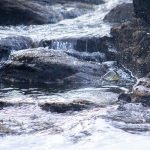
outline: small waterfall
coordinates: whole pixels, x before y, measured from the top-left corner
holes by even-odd
[[[76,42],[74,41],[69,41],[65,40],[67,41],[63,40],[65,41],[61,40],[53,40],[50,48],[56,50],[65,50],[74,49]]]

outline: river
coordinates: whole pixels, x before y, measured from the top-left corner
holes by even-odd
[[[113,112],[118,108],[117,100],[119,93],[117,90],[126,90],[126,83],[120,87],[115,85],[102,87],[66,87],[56,86],[38,87],[21,85],[1,84],[0,91],[0,100],[6,102],[10,102],[17,105],[4,108],[0,111],[0,127],[3,132],[0,133],[0,150],[79,150],[130,150],[134,149],[139,150],[150,150],[150,125],[147,123],[131,122],[125,123],[122,121],[118,121],[115,124],[113,119],[108,119],[109,113]],[[109,36],[111,25],[103,21],[104,16],[114,7],[124,2],[131,2],[131,0],[105,0],[105,3],[94,7],[94,11],[73,19],[67,19],[55,24],[26,26],[0,26],[0,38],[17,35],[22,35],[30,37],[35,41],[46,40],[53,40],[69,38],[92,37],[98,37]],[[81,111],[69,111],[64,113],[48,112],[41,109],[40,104],[51,102],[67,103],[75,100],[82,100],[96,103],[99,107],[92,107],[89,109],[85,109]],[[57,43],[56,49],[67,49],[65,43]],[[132,111],[133,115],[140,115],[136,112]],[[150,112],[150,109],[145,111]]]

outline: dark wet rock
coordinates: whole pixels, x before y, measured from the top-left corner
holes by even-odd
[[[75,50],[83,52],[82,51],[92,52],[97,51],[106,50],[107,48],[106,40],[103,38],[91,38],[89,39],[79,39],[75,42],[77,42],[75,46]]]
[[[0,101],[0,109],[4,109],[2,108],[13,106],[13,104],[6,102]]]
[[[130,94],[122,93],[121,93],[118,98],[118,102],[121,104],[127,103],[131,103],[131,98]]]
[[[51,16],[47,9],[43,7],[37,3],[36,3],[32,1],[27,1],[23,0],[21,1],[17,0],[13,1],[5,0],[1,0],[0,3],[0,13],[1,11],[0,18],[0,24],[2,25],[6,25],[29,24],[38,24],[47,23]]]
[[[133,0],[134,8],[135,14],[136,12],[137,17],[139,17],[146,21],[148,23],[150,23],[150,1],[148,0]]]
[[[94,9],[88,3],[86,4],[82,3],[82,1],[73,1],[73,2],[69,0],[64,1],[56,0],[57,1],[49,0],[51,1],[45,0],[27,0],[29,1],[23,0],[17,0],[13,1],[5,0],[1,0],[0,3],[0,24],[3,25],[14,25],[23,24],[27,25],[36,24],[42,24],[55,23],[64,19],[73,18],[77,17],[86,13]],[[102,2],[102,0],[96,1],[92,3],[95,3]],[[89,2],[85,0],[84,2]],[[71,8],[70,10],[67,8]]]
[[[150,28],[146,23],[139,19],[135,19],[135,20],[129,23],[125,23],[116,27],[113,27],[111,31],[111,33],[113,36],[115,40],[115,44],[117,48],[119,51],[119,61],[122,63],[132,71],[136,76],[141,77],[145,76],[146,74],[150,72],[150,45],[149,47],[150,39]]]
[[[8,59],[11,52],[20,50],[25,49],[31,48],[35,45],[34,44],[31,38],[22,36],[12,36],[8,37],[0,39],[0,59],[1,63],[0,61],[0,66],[3,66],[3,63]]]
[[[86,38],[81,38],[77,39],[75,38],[69,39],[65,39],[49,40],[42,40],[39,45],[39,46],[48,47],[52,49],[53,49],[60,50],[58,49],[65,50],[72,49],[82,52],[84,51],[89,52],[103,51],[108,49],[107,43],[112,40],[111,38],[107,37],[98,38],[94,37],[93,38],[85,37]]]
[[[133,91],[133,95],[132,95],[134,103],[135,102],[140,102],[145,105],[148,106],[150,106],[150,78],[141,78],[140,80],[139,78],[137,82],[133,88],[132,93]]]
[[[10,54],[11,51],[15,51],[25,49],[31,48],[33,46],[33,42],[31,38],[22,36],[10,36],[12,37],[8,37],[0,39],[0,57],[1,57],[6,54]]]
[[[63,51],[58,51],[41,48],[38,49],[31,49],[14,52],[10,57],[11,61],[7,62],[5,66],[1,69],[1,78],[8,81],[14,82],[41,83],[45,83],[49,84],[54,83],[66,83],[70,82],[74,84],[77,83],[87,84],[90,83],[94,83],[94,81],[99,84],[101,76],[105,74],[107,70],[104,66],[99,63],[89,62],[85,62],[73,57],[68,55]]]
[[[134,17],[133,18],[134,14],[133,5],[132,3],[124,3],[120,5],[119,5],[114,8],[105,16],[104,21],[112,23],[123,23],[128,21],[132,21]]]
[[[59,113],[66,113],[68,111],[81,111],[85,109],[93,108],[94,107],[98,107],[98,105],[94,103],[87,101],[83,100],[83,101],[81,100],[79,101],[75,101],[68,103],[59,102],[45,103],[40,105],[41,109],[47,111]]]

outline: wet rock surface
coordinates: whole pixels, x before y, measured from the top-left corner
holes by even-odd
[[[100,51],[102,52],[108,50],[108,48],[112,43],[113,45],[113,39],[110,37],[104,36],[106,37],[100,37],[102,38],[96,37],[91,37],[93,38],[88,37],[78,38],[71,38],[73,39],[69,38],[60,39],[48,40],[44,40],[40,41],[39,46],[48,47],[52,49],[59,49],[63,50],[72,49],[76,50],[80,52],[86,51],[87,52],[93,52]]]
[[[148,25],[146,23],[139,19],[135,19],[133,22],[129,23],[125,23],[119,26],[115,27],[112,28],[111,33],[115,39],[116,46],[119,50],[120,51],[119,60],[122,63],[126,66],[133,71],[134,75],[141,77],[146,76],[150,71],[150,63],[149,42],[149,35],[150,29]]]
[[[121,93],[118,98],[118,103],[122,104],[131,103],[132,99],[131,101],[131,97],[130,94],[125,93]]]
[[[3,56],[8,57],[11,52],[14,51],[25,49],[31,48],[34,44],[33,43],[32,39],[28,37],[20,36],[10,36],[12,37],[8,37],[0,39],[0,58],[3,58]]]
[[[105,16],[104,21],[111,23],[123,23],[128,21],[132,21],[134,17],[134,11],[133,4],[131,3],[124,3],[122,4],[117,6],[113,9]]]
[[[137,17],[141,18],[147,22],[148,23],[150,23],[150,1],[148,0],[133,0],[134,8],[135,14],[136,12]]]
[[[20,51],[12,56],[12,62],[4,67],[4,71],[2,76],[7,80],[11,80],[15,82],[40,82],[55,82],[56,80],[60,80],[73,74],[76,72],[76,68],[70,68],[72,67],[67,64],[67,61],[69,61],[69,58],[67,59],[66,55],[61,52],[52,51],[41,49],[30,49],[28,50]],[[8,75],[6,78],[6,74]],[[57,59],[60,58],[62,59]],[[62,71],[63,69],[63,73]]]
[[[149,46],[150,40],[149,34],[150,30],[149,21],[149,5],[150,7],[149,1],[134,0],[133,2],[134,8],[134,12],[133,10],[133,6],[130,6],[133,4],[123,4],[118,6],[111,11],[110,12],[105,18],[108,21],[114,23],[122,23],[118,25],[114,25],[111,30],[111,33],[114,39],[116,48],[117,48],[119,52],[118,56],[118,61],[125,65],[128,68],[132,71],[135,76],[139,77],[143,77],[144,78],[137,79],[137,83],[134,85],[131,93],[121,93],[118,99],[122,104],[127,102],[131,102],[141,103],[145,106],[149,106],[150,104],[149,100],[150,100],[149,92],[150,88],[149,84],[150,60]],[[129,10],[129,12],[125,12],[125,10]],[[118,20],[114,20],[115,17],[115,19],[120,19]],[[130,13],[130,15],[126,14]],[[133,14],[135,13],[136,15]],[[119,20],[122,19],[124,20]]]

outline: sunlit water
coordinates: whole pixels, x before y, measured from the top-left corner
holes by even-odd
[[[78,150],[130,150],[134,149],[139,150],[150,150],[150,136],[149,132],[137,133],[136,130],[133,134],[121,129],[115,128],[110,120],[105,119],[105,117],[108,113],[117,108],[116,101],[117,101],[118,93],[111,92],[110,88],[95,88],[91,87],[89,88],[69,89],[71,88],[65,89],[56,87],[50,88],[39,88],[9,87],[1,86],[0,95],[1,102],[2,101],[14,103],[21,105],[15,107],[11,106],[0,110],[0,122],[8,131],[8,133],[4,133],[0,138],[0,149],[5,150]],[[107,13],[115,6],[124,2],[131,2],[131,0],[126,1],[122,0],[104,0],[107,2],[95,8],[97,9],[92,13],[87,14],[77,18],[69,20],[64,20],[56,24],[37,26],[0,27],[0,36],[1,38],[13,35],[23,35],[28,36],[37,41],[44,39],[48,39],[88,37],[100,37],[105,35],[109,35],[110,29],[110,25],[103,22],[102,20]],[[98,107],[78,112],[67,112],[63,114],[54,113],[43,111],[39,106],[39,104],[47,102],[71,102],[74,100],[85,100],[101,105]]]

